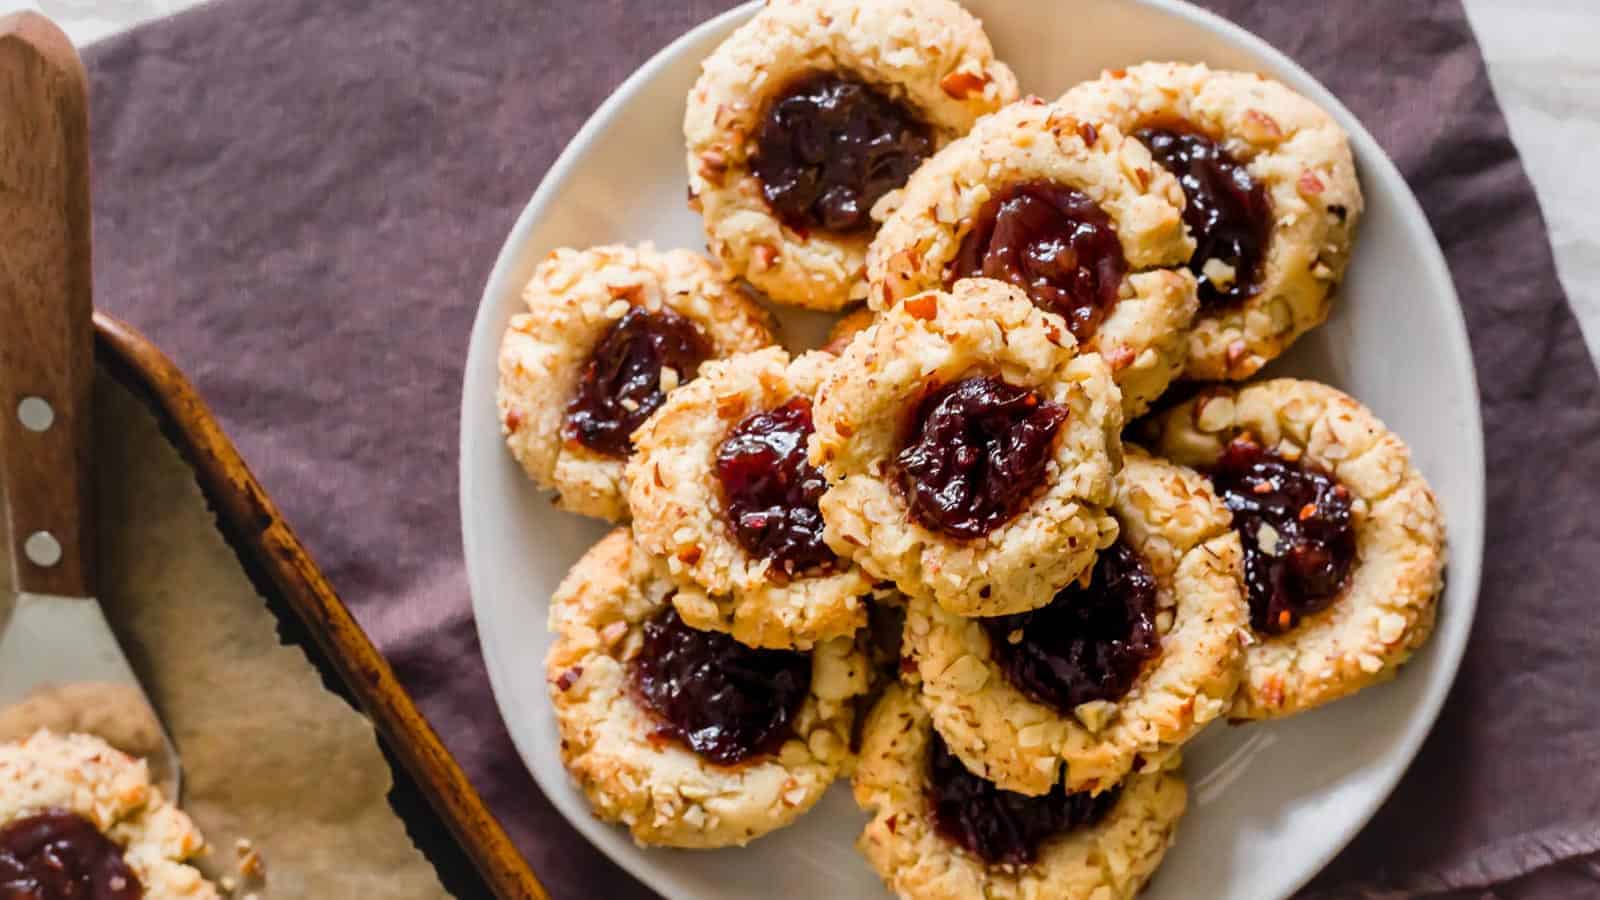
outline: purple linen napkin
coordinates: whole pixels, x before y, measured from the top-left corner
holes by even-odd
[[[104,307],[143,328],[188,371],[249,460],[556,897],[650,897],[567,826],[537,790],[510,745],[490,696],[470,614],[458,536],[455,467],[458,395],[469,323],[501,239],[554,157],[602,99],[654,50],[729,3],[584,0],[401,3],[230,0],[116,38],[92,48],[97,294]],[[1314,4],[1212,0],[1205,4],[1264,36],[1319,76],[1372,129],[1417,191],[1446,250],[1466,312],[1482,391],[1488,449],[1489,523],[1480,614],[1463,670],[1438,726],[1392,800],[1308,891],[1316,897],[1600,896],[1600,633],[1592,606],[1600,576],[1600,394],[1595,371],[1555,276],[1542,220],[1458,1],[1336,0]]]

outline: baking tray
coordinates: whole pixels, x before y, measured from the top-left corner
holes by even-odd
[[[446,889],[459,898],[499,897],[503,900],[548,900],[548,894],[402,686],[389,666],[353,618],[186,377],[140,331],[98,310],[94,317],[96,362],[154,412],[167,439],[182,453],[217,516],[219,527],[277,619],[282,640],[300,647],[320,672],[328,688],[368,714],[395,779],[388,799],[417,846],[436,868]]]

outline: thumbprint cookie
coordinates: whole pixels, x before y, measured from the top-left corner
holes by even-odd
[[[1241,379],[1251,375],[1328,316],[1334,290],[1345,270],[1363,203],[1347,134],[1322,108],[1282,84],[1252,73],[1213,70],[1202,64],[1150,63],[1107,73],[1068,91],[1058,102],[1070,115],[1115,127],[1146,145],[1159,164],[1177,177],[1184,194],[1184,220],[1196,244],[1188,266],[1199,281],[1200,310],[1189,338],[1187,377],[1197,380]]]
[[[1062,317],[1082,347],[1106,357],[1121,388],[1126,417],[1138,416],[1184,368],[1188,329],[1198,307],[1195,278],[1182,267],[1195,248],[1182,221],[1183,195],[1176,178],[1154,162],[1146,146],[1112,127],[1081,121],[1034,97],[981,120],[971,133],[940,151],[910,180],[894,213],[888,217],[869,250],[870,304],[881,309],[920,292],[971,277],[995,278],[1020,288],[1040,308]]]
[[[60,734],[41,730],[22,740],[0,744],[0,895],[9,898],[93,898],[97,900],[138,900],[143,897],[177,900],[215,900],[223,895],[189,862],[205,850],[205,841],[192,821],[152,784],[146,762],[118,751],[99,737],[87,734]]]
[[[679,586],[672,603],[689,627],[727,632],[747,646],[810,649],[817,641],[850,636],[866,623],[866,598],[874,583],[861,569],[828,547],[818,501],[828,485],[808,459],[807,446],[813,430],[813,397],[832,355],[814,351],[792,360],[782,348],[772,347],[705,364],[700,377],[672,394],[635,436],[636,450],[628,469],[629,497],[635,538],[647,552],[661,557]]]
[[[695,629],[686,624],[671,604],[676,585],[658,562],[636,545],[628,530],[620,527],[601,540],[572,568],[552,599],[549,625],[556,636],[546,660],[549,691],[556,714],[563,762],[600,819],[625,825],[639,844],[694,848],[741,845],[794,821],[817,801],[831,782],[851,764],[850,742],[855,699],[868,688],[868,663],[849,638],[820,642],[809,652],[749,648],[723,633]]]
[[[947,292],[930,292],[910,298],[880,314],[875,324],[855,337],[835,361],[817,394],[811,457],[830,483],[820,502],[828,545],[908,595],[933,600],[956,615],[994,615],[1024,611],[1048,604],[1059,588],[1089,570],[1097,552],[1114,541],[1117,526],[1106,510],[1121,461],[1121,397],[1101,356],[1077,353],[1077,343],[1059,318],[1038,309],[1017,288],[989,279],[967,279]]]
[[[1211,388],[1146,423],[1153,451],[1206,473],[1229,510],[1243,547],[1245,579],[1254,643],[1247,649],[1245,675],[1229,716],[1243,720],[1284,716],[1326,703],[1391,677],[1432,632],[1445,561],[1444,521],[1430,488],[1413,465],[1407,445],[1363,405],[1333,387],[1297,379],[1276,379],[1236,388]]]
[[[974,121],[1017,97],[1016,77],[995,56],[980,22],[951,0],[772,0],[709,55],[688,98],[685,125],[691,204],[701,212],[711,251],[734,273],[780,302],[833,311],[865,295],[864,259],[881,210],[925,158],[972,127]]]
[[[1201,474],[1153,457],[1130,445],[1112,509],[1121,529],[1117,541],[1099,555],[1087,579],[1068,585],[1044,608],[1007,616],[965,620],[926,602],[911,602],[903,642],[921,686],[919,698],[948,747],[967,767],[1003,789],[1029,795],[1045,795],[1062,782],[1067,790],[1097,792],[1111,788],[1130,772],[1154,769],[1205,725],[1228,711],[1243,665],[1249,618],[1243,592],[1241,548],[1227,509]]]
[[[693,378],[702,362],[772,344],[769,319],[760,306],[724,281],[714,264],[700,255],[682,250],[658,251],[649,244],[603,246],[580,251],[562,247],[541,261],[524,291],[525,311],[513,317],[504,335],[499,356],[498,404],[503,435],[512,453],[536,484],[557,492],[557,507],[615,522],[627,516],[624,471],[633,433],[677,386]]]
[[[1188,801],[1183,778],[1171,770],[1154,770],[1133,775],[1119,785],[1096,794],[1072,792],[1059,784],[1041,797],[1010,793],[963,767],[932,727],[926,712],[903,686],[891,686],[868,717],[853,787],[857,802],[871,817],[857,844],[884,882],[901,900],[966,900],[979,897],[1012,900],[1127,900],[1137,895],[1167,852]]]

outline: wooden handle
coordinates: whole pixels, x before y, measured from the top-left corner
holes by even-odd
[[[93,553],[90,498],[90,409],[93,372],[88,115],[85,69],[69,40],[48,19],[29,11],[0,18],[0,476],[17,587],[28,592],[93,597]]]

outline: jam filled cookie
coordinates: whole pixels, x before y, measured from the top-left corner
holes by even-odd
[[[503,433],[512,453],[538,485],[557,491],[556,505],[570,511],[614,521],[627,517],[623,464],[631,452],[630,437],[675,386],[693,378],[701,362],[773,343],[767,317],[758,305],[727,284],[706,258],[684,250],[659,251],[647,244],[638,245],[555,250],[540,263],[524,292],[526,311],[513,317],[500,346],[498,402]]]
[[[1121,786],[1097,794],[1071,793],[1058,786],[1045,795],[1032,797],[1005,791],[967,770],[932,729],[927,714],[904,686],[892,686],[868,718],[853,789],[858,804],[872,816],[857,845],[892,891],[903,900],[965,900],[982,897],[1015,900],[1124,900],[1135,896],[1156,869],[1169,846],[1188,799],[1182,778],[1169,770],[1132,775]]]
[[[872,579],[826,545],[818,502],[827,484],[807,458],[807,443],[813,431],[812,399],[831,355],[814,351],[792,361],[782,348],[773,347],[706,364],[700,377],[674,393],[635,435],[636,450],[628,466],[629,499],[636,541],[649,553],[661,557],[680,587],[672,601],[689,627],[727,632],[751,647],[810,649],[817,641],[851,636],[867,621],[864,597],[872,593]]]
[[[1408,447],[1363,405],[1334,388],[1309,381],[1278,379],[1232,389],[1212,388],[1148,422],[1155,452],[1206,472],[1230,510],[1243,546],[1247,594],[1256,642],[1247,651],[1245,676],[1230,715],[1244,720],[1284,716],[1334,700],[1390,677],[1429,636],[1434,623],[1445,558],[1443,519],[1428,485],[1412,465]]]
[[[1154,162],[1145,146],[1113,128],[1081,122],[1033,97],[984,119],[966,136],[943,149],[912,177],[896,210],[885,222],[869,251],[870,304],[880,309],[928,289],[947,286],[961,278],[980,276],[1002,280],[1022,289],[1039,308],[1061,315],[1080,344],[1106,357],[1120,386],[1128,418],[1138,414],[1184,369],[1188,330],[1197,308],[1195,280],[1182,266],[1195,249],[1182,224],[1183,195],[1176,179]]]
[[[687,627],[670,602],[676,586],[659,564],[635,544],[628,530],[619,528],[604,538],[575,565],[553,597],[549,624],[556,637],[545,663],[560,734],[563,761],[601,819],[626,825],[639,844],[700,848],[740,845],[790,823],[809,808],[848,764],[854,700],[868,688],[867,662],[848,638],[821,642],[810,652],[750,649],[726,634]]]
[[[710,247],[729,269],[780,302],[834,311],[865,294],[865,251],[877,224],[872,212],[881,199],[899,188],[927,156],[1018,95],[1014,74],[996,59],[980,22],[951,0],[770,0],[751,21],[737,30],[703,63],[702,74],[689,95],[685,123],[691,203],[702,212]]]
[[[100,738],[84,734],[59,735],[42,730],[21,741],[0,744],[0,896],[23,898],[91,897],[100,900],[136,900],[141,897],[181,900],[216,900],[218,890],[186,861],[200,854],[206,843],[188,816],[167,801],[150,780],[145,762],[117,751]]]
[[[1058,102],[1070,115],[1113,126],[1145,143],[1160,164],[1179,178],[1186,200],[1184,218],[1197,245],[1188,266],[1199,279],[1200,310],[1190,340],[1187,376],[1199,380],[1241,379],[1250,375],[1327,317],[1332,293],[1344,271],[1363,202],[1346,133],[1320,107],[1281,84],[1252,73],[1214,71],[1201,64],[1151,63],[1113,72],[1069,90]]]
[[[1071,583],[1042,609],[996,618],[962,619],[920,600],[910,604],[904,642],[921,684],[920,699],[949,748],[969,768],[1007,790],[1033,795],[1048,793],[1059,781],[1074,792],[1108,789],[1130,772],[1154,768],[1214,718],[1226,713],[1240,677],[1248,626],[1239,537],[1230,529],[1230,514],[1202,475],[1128,447],[1113,509],[1121,528],[1117,542],[1100,553],[1087,584]]]
[[[1082,354],[1059,318],[1035,308],[1019,290],[992,279],[966,279],[949,291],[914,296],[880,314],[875,325],[856,336],[832,367],[817,396],[810,456],[831,484],[820,503],[827,542],[841,555],[852,557],[873,576],[892,581],[906,594],[936,601],[956,615],[994,615],[1024,611],[1048,604],[1058,589],[1090,568],[1098,551],[1113,541],[1117,527],[1104,508],[1112,501],[1114,473],[1121,467],[1120,397],[1103,358]]]

